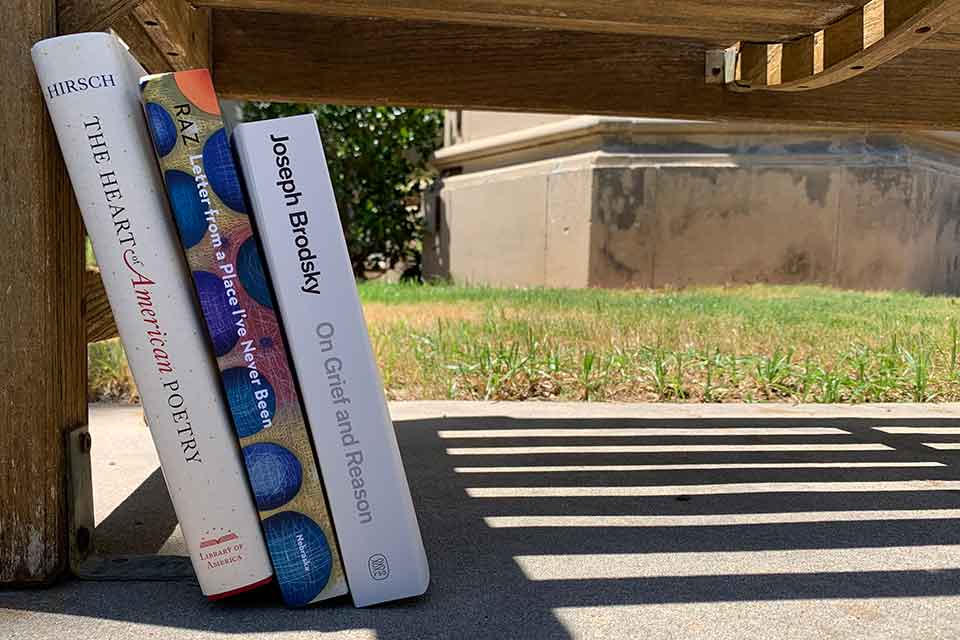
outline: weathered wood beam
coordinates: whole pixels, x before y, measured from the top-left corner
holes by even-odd
[[[799,93],[758,92],[739,94],[705,82],[704,62],[708,45],[702,42],[611,33],[574,32],[380,19],[353,19],[318,16],[215,11],[213,34],[214,77],[219,91],[226,97],[363,104],[400,104],[492,109],[709,119],[737,119],[794,122],[960,129],[960,66],[953,51],[911,50],[874,71],[815,92]]]
[[[185,0],[142,0],[127,14],[113,22],[113,28],[130,47],[132,52],[151,73],[211,66],[210,51],[211,44],[210,29],[210,10],[201,8],[194,8]]]
[[[159,51],[167,58],[172,69],[181,70],[210,66],[210,10],[193,8],[186,0],[145,0],[134,9],[133,14],[156,44]]]
[[[870,71],[911,49],[918,47],[960,15],[960,0],[870,0],[866,5],[820,31],[798,40],[782,43],[741,43],[734,46],[739,62],[730,88],[741,91],[763,90],[780,91],[808,91],[844,81]]]
[[[86,347],[81,310],[84,257],[82,222],[31,61],[30,48],[37,41],[57,34],[57,0],[20,0],[0,4],[0,92],[15,97],[0,112],[0,232],[4,248],[0,255],[0,358],[5,370],[0,385],[0,583],[47,583],[57,578],[67,566],[68,537],[65,433],[86,423]]]
[[[357,18],[387,18],[494,26],[541,27],[550,29],[639,34],[698,39],[728,45],[742,39],[761,41],[793,39],[822,28],[864,4],[865,0],[809,0],[801,2],[761,2],[757,0],[633,0],[629,2],[617,2],[589,0],[403,0],[194,0],[193,5],[217,9],[296,13]]]
[[[86,340],[88,344],[117,337],[117,327],[106,294],[101,278],[99,270],[95,268],[87,268],[84,275],[84,319]]]
[[[133,14],[129,13],[117,19],[112,25],[112,30],[129,46],[130,50],[144,68],[150,73],[158,73],[172,70],[168,60],[158,48],[155,42],[150,37],[144,27]]]
[[[63,34],[87,31],[101,31],[110,27],[119,19],[133,10],[143,0],[59,0],[58,5],[58,13],[57,22],[58,32]]]

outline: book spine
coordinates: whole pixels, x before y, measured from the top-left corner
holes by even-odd
[[[270,581],[272,571],[252,496],[244,480],[243,463],[221,395],[217,391],[218,380],[193,299],[190,280],[163,195],[139,101],[137,79],[140,68],[116,38],[103,32],[59,37],[39,42],[32,48],[33,61],[90,239],[100,266],[103,282],[156,447],[164,476],[201,589],[208,597],[217,598]]]
[[[339,538],[351,594],[357,607],[423,594],[429,582],[429,570],[418,523],[361,306],[316,121],[311,114],[238,125],[234,139],[297,372],[302,384],[305,406]]]
[[[142,100],[184,251],[193,274],[193,279],[229,403],[277,578],[287,605],[302,606],[347,592],[345,577],[287,350],[275,310],[274,300],[251,221],[209,73],[204,69],[149,76],[141,80]]]

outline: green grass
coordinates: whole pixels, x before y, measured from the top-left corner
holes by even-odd
[[[130,402],[138,399],[136,388],[129,370],[123,349],[118,340],[116,339],[88,345],[87,349],[88,365],[88,399],[92,401],[102,400]]]
[[[793,287],[759,286],[655,291],[504,289],[442,285],[427,286],[366,283],[359,287],[387,391],[392,399],[540,399],[701,402],[801,401],[805,402],[960,401],[959,333],[957,321],[960,299],[901,293],[861,293],[809,286]]]

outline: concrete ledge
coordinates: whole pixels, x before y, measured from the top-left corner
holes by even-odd
[[[763,135],[782,134],[786,132],[821,133],[866,134],[867,130],[833,127],[813,127],[776,125],[767,123],[713,122],[648,118],[629,118],[606,116],[577,116],[558,121],[443,147],[435,153],[435,165],[442,169],[493,156],[589,137],[627,135],[641,132],[647,135],[734,135],[757,134]]]
[[[701,163],[713,156],[725,157],[730,165],[797,164],[823,164],[866,165],[896,162],[912,163],[960,175],[960,133],[940,131],[905,131],[827,127],[774,125],[765,123],[715,122],[600,116],[577,116],[541,125],[443,147],[435,153],[433,163],[438,169],[467,168],[470,173],[564,156],[588,150],[604,150],[612,156],[628,155],[648,157],[647,164],[670,163]],[[677,143],[689,139],[697,142],[693,144]],[[804,142],[791,144],[797,138]]]

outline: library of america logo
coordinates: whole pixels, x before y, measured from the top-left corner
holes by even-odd
[[[200,545],[201,549],[219,545],[228,542],[239,539],[239,536],[231,531],[226,534],[219,537],[212,536],[202,539]]]
[[[204,531],[200,544],[199,558],[206,563],[206,567],[211,570],[237,563],[244,560],[244,546],[237,534],[230,530],[220,528]]]

